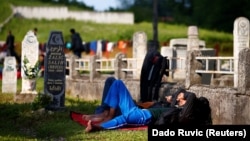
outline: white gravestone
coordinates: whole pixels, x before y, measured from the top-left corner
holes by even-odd
[[[187,48],[188,52],[190,50],[199,50],[199,42],[198,33],[199,35],[198,31],[198,27],[196,26],[189,26],[188,29],[188,37]]]
[[[145,32],[136,32],[135,34],[134,32],[133,39],[133,58],[136,58],[137,60],[138,61],[134,64],[132,64],[137,66],[132,68],[136,68],[136,69],[133,73],[133,78],[136,79],[140,79],[141,74],[141,70],[144,58],[147,52],[147,34],[146,36]]]
[[[29,31],[25,36],[22,42],[22,69],[21,73],[22,77],[22,89],[21,94],[37,94],[36,90],[32,90],[31,88],[32,86],[36,86],[36,82],[33,78],[34,82],[30,83],[31,82],[29,78],[28,80],[27,77],[24,72],[23,68],[24,66],[24,62],[23,64],[24,57],[28,57],[27,58],[31,66],[34,66],[38,60],[39,54],[39,44],[37,40],[37,38],[32,31]]]
[[[2,81],[2,93],[16,93],[17,89],[17,76],[16,61],[15,57],[12,57],[8,56],[10,57],[5,57],[4,60],[3,76]]]
[[[234,23],[234,29],[233,33],[234,37],[234,45],[233,49],[234,59],[234,78],[234,87],[238,87],[238,67],[239,53],[242,49],[247,48],[249,48],[249,20],[247,18],[243,17],[240,17],[236,19]]]

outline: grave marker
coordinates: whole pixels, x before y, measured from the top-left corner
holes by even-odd
[[[198,28],[197,26],[189,26],[188,29],[188,36],[187,47],[187,51],[194,50],[199,50],[199,39],[198,35],[199,37]]]
[[[56,110],[64,107],[65,97],[65,78],[66,78],[65,74],[65,70],[66,60],[64,52],[64,43],[63,39],[62,32],[56,31],[52,31],[49,38],[46,48],[45,66],[44,85],[44,90],[45,94],[47,94],[52,95],[53,99],[52,103],[47,107],[50,109]]]
[[[37,63],[39,55],[39,44],[37,40],[37,37],[35,36],[33,31],[29,31],[25,36],[22,42],[22,63],[21,61],[22,67],[21,71],[22,79],[22,89],[21,94],[37,94],[36,87],[36,78],[30,79],[25,75],[24,70],[24,62],[25,56],[29,62],[30,65],[33,66]]]
[[[4,64],[2,80],[2,93],[16,93],[17,89],[17,76],[16,61],[15,57],[12,57],[8,56],[10,57],[5,57],[4,60]]]
[[[234,43],[233,51],[234,57],[234,87],[238,87],[238,78],[240,74],[239,73],[238,66],[239,68],[239,52],[245,48],[249,48],[249,36],[250,38],[249,31],[249,20],[247,18],[243,17],[238,17],[234,22],[234,31],[233,29]]]
[[[133,58],[136,58],[137,60],[138,61],[134,64],[133,65],[137,66],[132,68],[137,68],[137,70],[133,71],[133,78],[136,79],[140,79],[141,74],[141,70],[144,58],[147,52],[147,36],[145,32],[139,32],[141,31],[134,33],[133,38]]]

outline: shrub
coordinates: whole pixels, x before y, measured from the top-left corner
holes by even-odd
[[[41,108],[44,108],[49,105],[52,101],[52,96],[48,94],[38,93],[33,102],[32,103],[32,110],[37,110]]]

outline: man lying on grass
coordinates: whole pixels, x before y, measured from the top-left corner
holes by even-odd
[[[103,130],[123,128],[124,127],[140,127],[150,125],[168,125],[172,124],[177,125],[189,124],[194,125],[208,125],[212,124],[211,114],[211,110],[209,105],[209,101],[204,97],[197,98],[195,94],[184,89],[180,89],[175,93],[171,95],[165,97],[167,103],[165,107],[154,106],[156,102],[139,103],[141,104],[136,103],[132,98],[128,90],[123,82],[112,77],[110,77],[105,81],[103,96],[101,106],[98,107],[94,115],[87,115],[81,114],[71,111],[71,117],[73,120],[78,122],[86,127],[85,131],[88,132]],[[75,114],[77,116],[74,118]]]
[[[109,110],[107,110],[102,113],[95,115],[85,115],[83,118],[88,121],[87,126],[85,130],[87,132],[112,129],[116,129],[128,126],[141,126],[153,124],[159,124],[157,125],[166,124],[172,124],[170,123],[179,124],[195,124],[193,113],[195,102],[196,96],[194,93],[188,92],[183,89],[171,96],[166,96],[166,100],[172,103],[170,106],[165,108],[156,108],[142,109],[136,105],[124,83],[120,80],[114,80],[105,98],[104,103],[109,106]],[[118,115],[116,112],[118,108],[122,114]],[[165,117],[161,117],[163,113],[168,113]],[[165,118],[169,115],[169,118]],[[168,119],[168,121],[165,120]]]

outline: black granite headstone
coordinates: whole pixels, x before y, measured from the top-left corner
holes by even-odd
[[[45,66],[44,81],[44,90],[45,94],[47,94],[52,95],[53,99],[52,103],[46,108],[53,110],[58,110],[64,108],[65,98],[65,70],[66,60],[64,52],[64,43],[63,39],[62,32],[58,31],[51,31],[50,36],[46,46]]]

